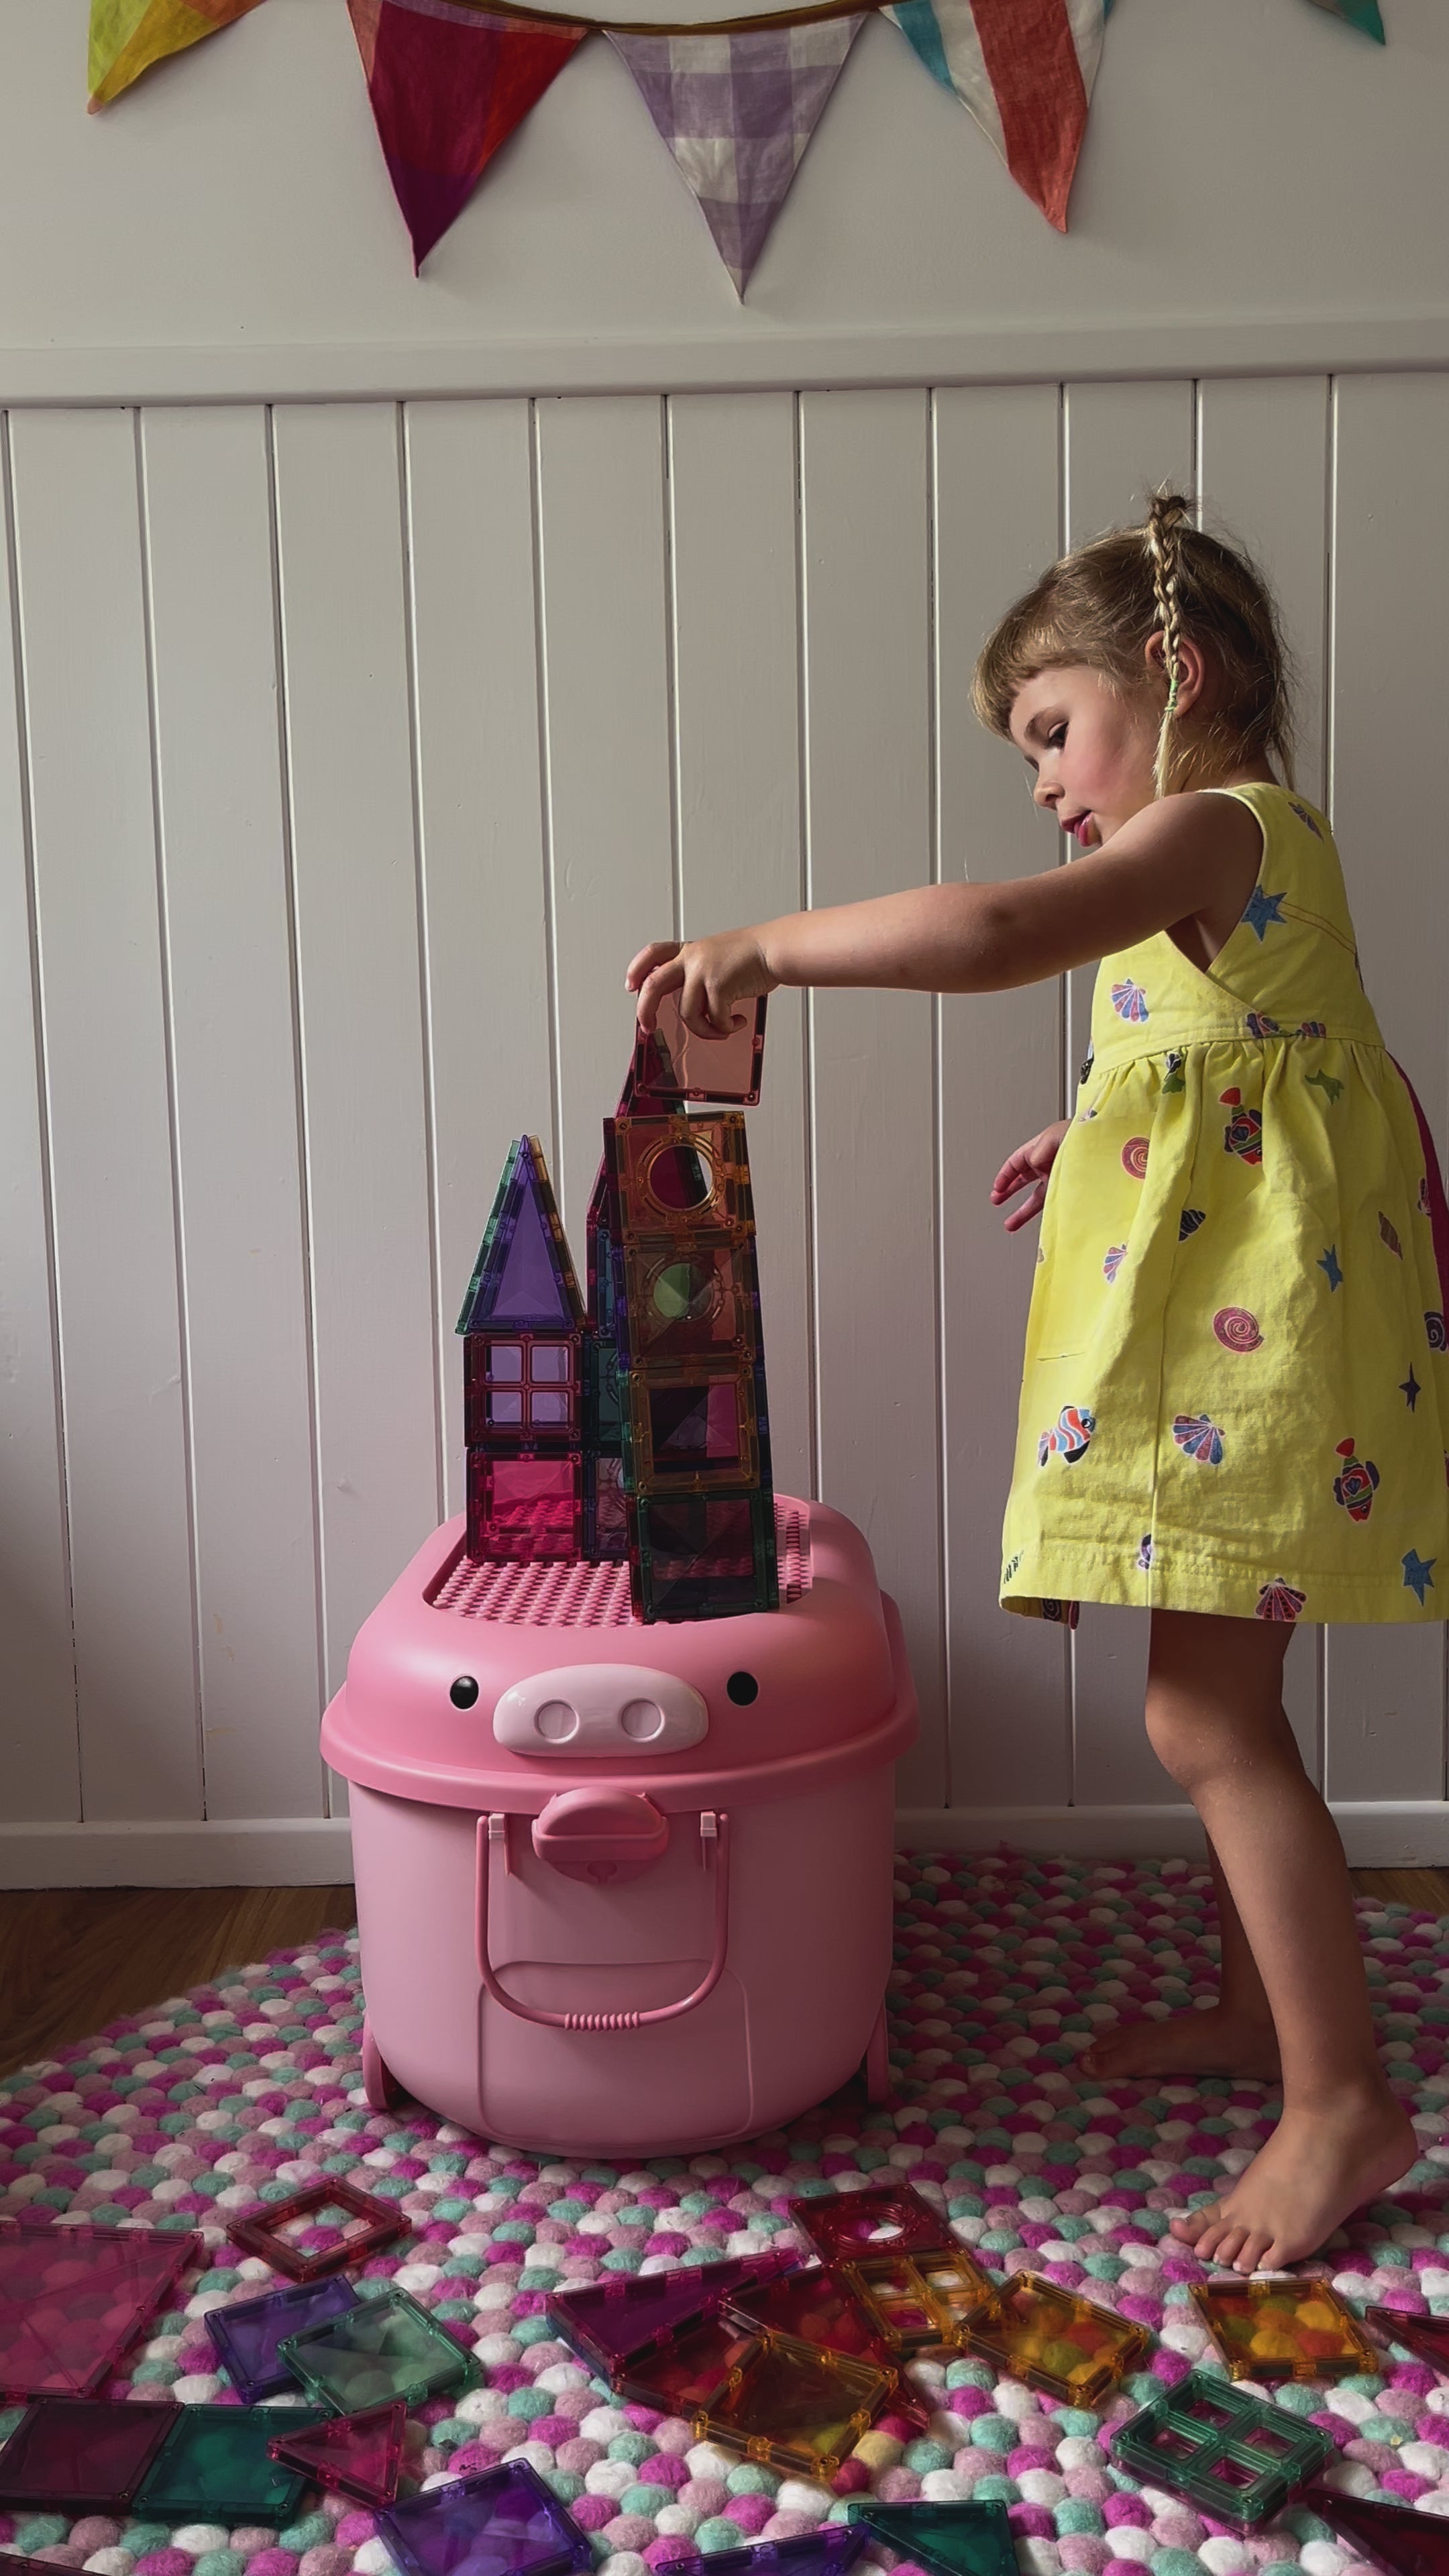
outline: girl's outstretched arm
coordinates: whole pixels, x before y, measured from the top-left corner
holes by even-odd
[[[784,984],[962,992],[998,990],[1047,978],[1183,922],[1231,894],[1239,911],[1253,889],[1261,853],[1261,829],[1250,810],[1230,797],[1206,793],[1171,796],[1146,807],[1122,826],[1105,846],[1068,865],[1015,881],[936,885],[801,914],[699,940],[653,943],[633,958],[625,982],[639,996],[638,1019],[649,1029],[663,994],[678,990],[684,1023],[703,1036],[728,1032],[734,1004]]]

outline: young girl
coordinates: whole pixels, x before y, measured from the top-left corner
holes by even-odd
[[[1015,882],[945,884],[639,952],[627,973],[645,1028],[668,990],[701,1035],[727,1030],[735,1002],[785,984],[991,992],[1102,959],[1077,1111],[1010,1154],[991,1191],[1012,1230],[1043,1209],[1001,1592],[1009,1610],[1071,1622],[1080,1601],[1140,1604],[1152,1613],[1146,1721],[1154,1751],[1197,1808],[1208,1838],[1223,1937],[1216,2008],[1120,2029],[1082,2060],[1096,2078],[1221,2071],[1283,2081],[1281,2124],[1225,2197],[1174,2222],[1198,2254],[1245,2272],[1301,2258],[1413,2162],[1416,2139],[1377,2062],[1342,1846],[1281,1709],[1282,1662],[1296,1622],[1434,1620],[1449,1573],[1445,1303],[1434,1252],[1444,1197],[1432,1148],[1362,990],[1338,859],[1326,821],[1292,791],[1284,658],[1264,586],[1242,557],[1193,526],[1181,497],[1162,495],[1144,527],[1117,531],[1057,563],[1009,613],[985,646],[974,677],[976,711],[1026,758],[1037,804],[1076,842],[1078,863]]]

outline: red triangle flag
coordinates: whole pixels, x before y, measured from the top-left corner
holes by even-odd
[[[588,31],[582,27],[498,16],[453,0],[348,0],[382,149],[413,246],[415,270],[460,213],[488,162],[541,96]]]

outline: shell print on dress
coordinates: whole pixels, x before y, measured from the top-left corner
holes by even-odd
[[[1256,1039],[1264,1039],[1273,1037],[1279,1034],[1279,1023],[1269,1015],[1251,1010],[1246,1016],[1245,1024],[1247,1034]]]
[[[1379,1469],[1372,1461],[1362,1461],[1357,1458],[1353,1438],[1337,1443],[1337,1454],[1346,1461],[1343,1471],[1333,1479],[1334,1498],[1354,1522],[1363,1523],[1369,1520],[1375,1493],[1380,1483]]]
[[[1185,1241],[1199,1229],[1206,1221],[1206,1212],[1200,1209],[1188,1208],[1181,1212],[1179,1227],[1179,1242]]]
[[[1245,1354],[1262,1347],[1263,1337],[1256,1318],[1247,1310],[1236,1307],[1224,1307],[1213,1316],[1212,1329],[1219,1342],[1230,1351]]]
[[[1224,1452],[1223,1436],[1220,1428],[1205,1413],[1195,1416],[1179,1415],[1174,1418],[1172,1429],[1175,1443],[1188,1456],[1200,1462],[1215,1466],[1221,1463]]]
[[[1103,1276],[1109,1283],[1115,1280],[1127,1249],[1126,1244],[1110,1246],[1104,1257],[1102,1264]]]
[[[1129,978],[1113,985],[1111,989],[1112,1007],[1120,1018],[1131,1023],[1145,1023],[1150,1017],[1147,996],[1143,988]]]
[[[1327,1027],[1324,1022],[1306,1020],[1299,1023],[1298,1032],[1299,1037],[1310,1039],[1320,1039],[1327,1035]]]
[[[1142,1535],[1135,1562],[1137,1570],[1144,1572],[1151,1571],[1154,1560],[1153,1534],[1149,1531]]]
[[[1402,1245],[1395,1227],[1384,1212],[1380,1211],[1378,1217],[1379,1230],[1381,1239],[1389,1250],[1397,1257],[1402,1259]]]
[[[1145,1178],[1149,1153],[1149,1140],[1145,1137],[1137,1137],[1130,1140],[1122,1149],[1120,1158],[1123,1167],[1131,1177],[1140,1180]]]
[[[1424,1319],[1429,1347],[1435,1352],[1443,1352],[1449,1345],[1449,1337],[1446,1333],[1446,1320],[1444,1314],[1437,1310],[1425,1311]]]
[[[1267,1621],[1291,1623],[1296,1621],[1306,1601],[1306,1594],[1292,1587],[1279,1577],[1261,1586],[1254,1616]]]
[[[1323,836],[1319,824],[1309,809],[1298,800],[1290,800],[1290,809],[1294,814],[1316,838],[1321,840]]]
[[[1042,1619],[1048,1623],[1061,1624],[1073,1629],[1078,1626],[1080,1605],[1075,1600],[1067,1601],[1043,1598],[1040,1605]]]
[[[1068,1465],[1076,1463],[1085,1453],[1096,1427],[1095,1415],[1088,1409],[1066,1404],[1062,1408],[1056,1424],[1040,1434],[1038,1442],[1038,1466],[1045,1466],[1049,1457],[1059,1453]]]
[[[1237,1155],[1248,1164],[1259,1165],[1262,1159],[1262,1118],[1260,1113],[1242,1108],[1240,1089],[1230,1088],[1219,1095],[1221,1104],[1230,1108],[1235,1113],[1224,1126],[1224,1150]]]

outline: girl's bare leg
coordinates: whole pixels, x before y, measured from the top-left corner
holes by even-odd
[[[1209,1840],[1208,1856],[1213,1878],[1220,1935],[1219,1999],[1209,2010],[1191,2009],[1162,2019],[1128,2022],[1108,2029],[1078,2061],[1083,2072],[1101,2079],[1179,2074],[1230,2074],[1267,2081],[1277,2080],[1280,2070],[1277,2038],[1267,1997],[1216,1851]]]
[[[1281,2054],[1284,2110],[1273,2136],[1221,2200],[1174,2223],[1173,2233],[1203,2256],[1245,2272],[1289,2263],[1316,2250],[1343,2218],[1404,2173],[1418,2152],[1411,2122],[1389,2089],[1375,2051],[1364,1972],[1341,1842],[1326,1808],[1308,1780],[1281,1705],[1281,1671],[1289,1631],[1274,1624],[1195,1614],[1153,1613],[1147,1704],[1148,1732],[1162,1764],[1191,1798],[1208,1833],[1271,2011]]]

